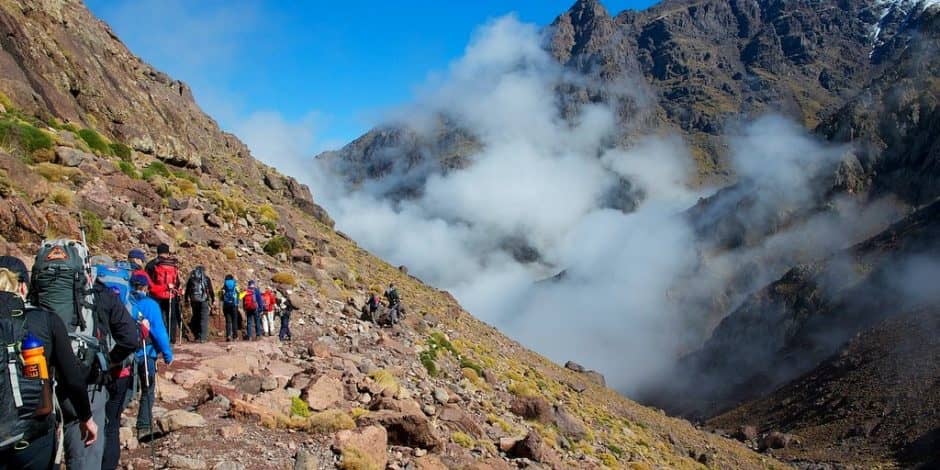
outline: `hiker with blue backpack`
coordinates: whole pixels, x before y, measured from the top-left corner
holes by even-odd
[[[237,282],[233,275],[227,274],[225,278],[222,288],[219,293],[219,298],[222,303],[223,314],[225,321],[225,329],[226,341],[229,342],[236,338],[239,330],[239,305],[242,295],[238,287]]]
[[[120,440],[119,433],[121,421],[121,416],[127,403],[127,395],[133,389],[134,381],[134,360],[132,355],[121,364],[112,366],[107,387],[109,397],[105,406],[106,424],[104,430],[104,450],[101,467],[102,470],[112,470],[118,467],[120,455]],[[110,258],[102,256],[94,256],[91,261],[95,272],[96,282],[103,284],[118,298],[120,302],[134,318],[131,301],[132,289],[130,281],[134,267],[131,262],[120,261],[114,262]]]
[[[155,386],[157,359],[161,354],[166,365],[170,365],[173,360],[173,353],[168,332],[163,320],[163,314],[157,302],[149,296],[149,283],[146,276],[134,275],[130,280],[133,290],[131,301],[132,309],[140,327],[144,345],[136,351],[135,355],[141,393],[137,420],[136,425],[138,436],[146,436],[152,440],[153,433],[152,410],[155,398]]]

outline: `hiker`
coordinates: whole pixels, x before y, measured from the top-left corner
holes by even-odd
[[[375,318],[375,313],[379,310],[380,306],[380,302],[377,295],[373,291],[368,298],[365,306],[369,319]]]
[[[223,286],[218,295],[222,303],[223,314],[225,321],[225,327],[226,341],[229,342],[236,338],[239,328],[239,305],[241,294],[237,286],[237,282],[232,274],[228,274],[225,278]]]
[[[153,283],[145,268],[147,261],[147,256],[144,250],[137,248],[135,248],[129,251],[127,258],[131,271],[131,275],[143,275],[147,277],[150,287],[153,288]]]
[[[262,326],[263,334],[266,336],[273,336],[275,327],[274,324],[274,317],[278,304],[277,297],[271,289],[266,289],[262,294],[265,309],[261,314]]]
[[[73,350],[78,352],[80,371],[85,378],[87,392],[95,422],[99,430],[106,427],[105,411],[108,400],[108,389],[104,385],[109,379],[110,365],[119,366],[135,349],[139,339],[135,323],[119,299],[107,285],[93,278],[94,272],[88,261],[90,257],[83,243],[72,240],[48,240],[41,243],[32,271],[29,300],[31,304],[43,307],[55,313],[65,323]],[[100,439],[90,446],[85,445],[82,422],[72,402],[61,388],[56,390],[63,413],[66,466],[71,469],[101,469],[105,439]]]
[[[261,321],[260,316],[265,310],[264,300],[254,280],[249,280],[247,289],[244,294],[243,303],[247,325],[246,326],[246,340],[260,340],[261,330]]]
[[[297,308],[291,299],[292,294],[292,290],[287,290],[285,294],[278,290],[278,310],[280,317],[280,328],[278,336],[281,341],[290,341],[292,338],[290,328],[290,321],[291,313]]]
[[[165,363],[168,367],[173,361],[173,354],[167,329],[163,323],[163,315],[157,302],[148,295],[149,286],[145,276],[136,275],[131,278],[131,284],[134,290],[131,299],[136,319],[141,328],[143,339],[143,346],[137,349],[135,356],[137,372],[141,393],[136,426],[138,437],[146,435],[150,440],[153,436],[152,419],[152,409],[155,398],[157,357],[161,354]]]
[[[126,406],[128,392],[133,389],[134,375],[134,358],[131,356],[120,364],[112,366],[110,370],[110,379],[107,383],[108,398],[105,408],[106,422],[103,435],[104,443],[104,449],[101,470],[112,470],[117,468],[120,457],[120,434],[121,416]],[[113,294],[118,298],[127,311],[132,313],[131,295],[133,290],[130,284],[133,266],[131,262],[115,262],[106,257],[96,256],[91,258],[96,280],[108,287]],[[143,251],[139,255],[143,260]]]
[[[384,294],[385,297],[388,303],[388,314],[391,325],[395,325],[399,322],[399,318],[401,314],[401,306],[400,297],[394,284],[390,283]]]
[[[185,295],[190,302],[192,313],[192,320],[191,324],[194,335],[200,343],[205,343],[208,337],[209,323],[209,315],[215,301],[212,284],[210,277],[206,274],[203,266],[197,266],[190,274],[187,281]]]
[[[84,446],[93,445],[98,439],[98,427],[94,420],[86,391],[85,379],[80,372],[79,363],[72,350],[66,326],[58,316],[45,309],[26,306],[29,275],[23,260],[10,256],[0,256],[0,331],[4,332],[3,345],[14,345],[22,341],[24,357],[28,338],[38,339],[43,350],[41,356],[46,368],[45,380],[42,379],[42,365],[39,380],[28,374],[23,366],[16,367],[20,394],[21,406],[17,406],[17,400],[11,382],[11,369],[4,372],[0,388],[0,468],[6,468],[46,470],[54,467],[56,444],[56,417],[52,405],[52,391],[50,377],[55,377],[62,395],[67,396],[75,411]],[[0,360],[10,364],[10,348],[0,348]]]
[[[179,302],[179,291],[180,285],[177,259],[171,256],[170,247],[166,244],[160,244],[157,249],[157,257],[149,262],[146,269],[151,281],[150,294],[158,303],[164,316],[164,323],[169,331],[171,344],[175,344],[179,339],[180,331],[182,324]]]

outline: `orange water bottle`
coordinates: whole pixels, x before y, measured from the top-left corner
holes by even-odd
[[[28,332],[22,343],[21,350],[24,365],[23,370],[23,375],[27,378],[41,380],[42,386],[42,391],[39,404],[35,412],[36,417],[46,416],[52,412],[53,407],[51,385],[42,341],[40,340],[31,333]]]

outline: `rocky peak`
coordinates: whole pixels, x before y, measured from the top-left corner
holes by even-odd
[[[579,55],[592,54],[605,44],[614,30],[612,19],[604,6],[597,0],[577,0],[575,4],[565,13],[558,17],[552,24],[553,32],[550,45],[552,54],[562,63],[568,63],[571,58]]]

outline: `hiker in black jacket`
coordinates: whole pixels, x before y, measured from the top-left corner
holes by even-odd
[[[45,360],[51,377],[56,377],[62,395],[70,398],[76,410],[79,433],[83,438],[83,445],[93,445],[98,439],[98,427],[93,419],[91,409],[86,392],[85,379],[81,376],[79,364],[73,352],[65,325],[57,315],[47,310],[26,306],[24,300],[27,294],[29,278],[25,264],[17,258],[9,256],[0,256],[0,314],[11,315],[15,312],[22,312],[22,328],[32,334],[43,344]],[[52,469],[56,449],[55,414],[51,413],[44,418],[18,423],[18,431],[23,433],[22,442],[0,451],[0,468],[37,469]],[[5,342],[22,340],[22,338],[2,338]],[[8,422],[3,425],[13,425]]]
[[[137,348],[140,340],[137,324],[120,300],[109,288],[100,282],[95,282],[93,286],[93,310],[98,327],[113,339],[114,345],[109,352],[109,365],[121,365]],[[65,440],[66,466],[70,469],[101,469],[104,451],[104,438],[93,445],[86,447],[81,436],[81,431],[74,413],[70,413],[71,403],[58,393],[65,416]],[[96,424],[101,430],[106,428],[106,404],[109,400],[108,390],[97,377],[88,377],[88,395]]]
[[[193,339],[203,343],[207,341],[209,333],[209,316],[215,301],[215,296],[211,279],[203,266],[200,265],[193,269],[187,281],[185,292],[185,297],[189,301],[191,306],[192,316],[190,323],[190,328],[194,337]]]

